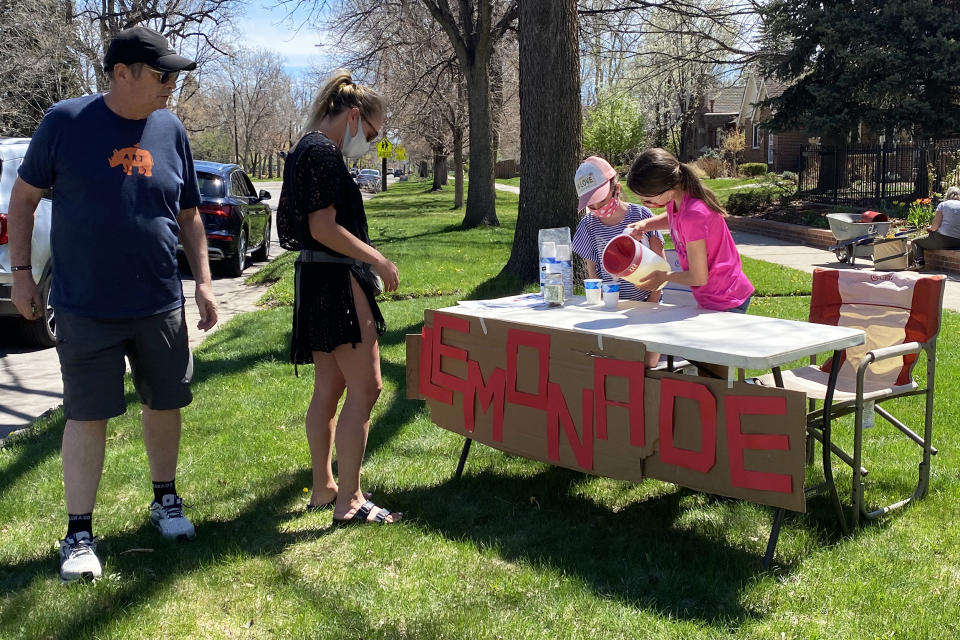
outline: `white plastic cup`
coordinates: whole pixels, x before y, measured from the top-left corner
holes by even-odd
[[[587,303],[593,305],[601,304],[602,300],[601,279],[585,279],[584,284],[586,299]]]
[[[619,283],[602,283],[602,298],[605,307],[609,309],[615,309],[618,307],[619,297]]]

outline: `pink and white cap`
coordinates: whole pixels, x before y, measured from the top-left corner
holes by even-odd
[[[602,201],[608,197],[610,192],[610,180],[617,175],[616,170],[603,158],[596,156],[590,156],[580,165],[575,175],[575,182],[578,198],[578,210],[582,210],[589,205]]]

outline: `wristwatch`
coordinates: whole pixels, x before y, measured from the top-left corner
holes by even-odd
[[[32,265],[28,264],[26,265],[20,265],[12,266],[10,270],[11,272],[20,271],[28,271],[32,270]]]

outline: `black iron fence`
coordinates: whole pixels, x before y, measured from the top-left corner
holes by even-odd
[[[807,200],[831,204],[877,205],[884,201],[913,199],[943,192],[948,186],[960,184],[960,140],[949,140],[935,143],[867,145],[861,144],[842,146],[808,145],[800,147],[798,195]]]

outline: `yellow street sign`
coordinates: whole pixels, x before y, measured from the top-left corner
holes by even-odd
[[[405,161],[407,157],[405,148],[401,145],[397,145],[395,153],[396,153],[396,158],[400,161]]]
[[[392,156],[393,147],[388,139],[384,138],[377,146],[377,156],[380,158],[388,158]]]

